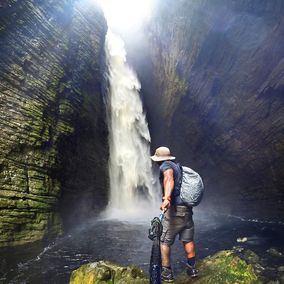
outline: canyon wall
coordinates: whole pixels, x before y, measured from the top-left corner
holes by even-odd
[[[207,206],[217,205],[217,210],[224,209],[239,214],[240,207],[250,215],[269,215],[280,219],[283,212],[284,160],[284,48],[284,2],[280,0],[268,1],[251,0],[247,1],[203,0],[199,1],[173,0],[159,1],[150,21],[144,31],[144,41],[128,42],[129,57],[138,73],[142,83],[142,91],[151,132],[153,150],[159,145],[168,145],[183,164],[187,164],[200,172],[204,178],[207,190],[205,198],[208,202]]]
[[[106,201],[106,189],[107,173],[106,166],[108,153],[107,132],[101,82],[102,76],[106,24],[101,11],[86,1],[54,1],[26,0],[28,1],[6,0],[0,3],[0,151],[0,246],[21,244],[56,235],[62,230],[58,209],[67,215],[77,216],[83,212],[91,214],[96,205],[92,201],[98,198]]]

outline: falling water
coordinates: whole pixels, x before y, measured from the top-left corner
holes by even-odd
[[[106,37],[106,50],[108,65],[109,90],[108,97],[109,119],[108,117],[110,154],[109,165],[110,189],[110,197],[107,212],[111,217],[131,219],[136,216],[143,215],[156,205],[158,191],[155,187],[151,166],[150,153],[149,147],[150,141],[150,136],[139,93],[141,87],[137,77],[126,61],[126,52],[124,46],[124,42],[116,35],[109,30]]]

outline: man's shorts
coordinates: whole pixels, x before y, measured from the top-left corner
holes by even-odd
[[[163,231],[160,239],[161,243],[170,246],[174,243],[177,234],[179,234],[179,240],[184,242],[188,242],[193,241],[194,233],[194,223],[192,219],[192,208],[184,206],[173,206],[168,209],[162,222],[163,227]]]

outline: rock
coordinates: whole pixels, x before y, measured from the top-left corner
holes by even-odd
[[[149,282],[147,275],[138,267],[132,266],[123,267],[107,261],[100,261],[98,262],[86,264],[82,266],[76,270],[72,272],[69,284],[79,284],[83,283],[98,284],[108,283],[127,284],[148,284]]]
[[[280,266],[276,269],[280,272],[283,272],[284,274],[284,266]]]
[[[213,284],[218,283],[222,284],[223,283],[243,283],[247,284],[252,283],[262,283],[254,271],[253,267],[240,258],[231,251],[220,251],[214,255],[206,258],[200,261],[197,266],[200,272],[198,278],[194,279],[190,279],[185,272],[178,276],[175,282],[176,284],[197,283],[211,283]]]
[[[229,204],[227,212],[250,216],[273,217],[281,221],[284,211],[283,196],[284,174],[283,167],[284,163],[283,124],[284,56],[283,17],[284,9],[281,0],[273,1],[231,1],[223,0],[217,1],[159,0],[152,19],[145,30],[145,44],[138,44],[142,49],[137,51],[137,46],[128,52],[141,80],[143,93],[152,140],[153,148],[162,145],[169,145],[181,163],[186,164],[199,172],[205,181],[213,189],[205,193],[211,207],[214,202],[224,213],[224,204]]]
[[[7,5],[1,8],[0,27],[1,50],[0,55],[0,211],[0,246],[17,245],[35,241],[49,236],[54,237],[61,232],[62,222],[58,212],[60,199],[63,208],[68,208],[77,215],[75,203],[88,211],[89,207],[81,206],[81,198],[87,194],[89,200],[94,200],[94,188],[98,189],[97,195],[105,195],[104,191],[107,178],[106,161],[108,156],[107,133],[104,122],[104,105],[102,100],[100,63],[103,55],[104,38],[106,31],[106,25],[102,12],[95,7],[73,1],[20,1],[7,0]],[[75,200],[69,192],[80,192],[72,206],[65,204],[64,200]],[[96,182],[92,184],[89,180],[93,180],[96,175]]]
[[[263,263],[260,257],[254,252],[248,249],[245,249],[241,254],[241,258],[245,260],[248,264],[251,264],[254,269],[255,272],[259,275],[261,275],[265,269],[262,265],[263,265]]]
[[[239,246],[234,246],[233,249],[235,252],[240,253],[244,251],[245,249],[243,247]]]
[[[271,248],[266,251],[266,252],[274,256],[281,257],[283,256],[282,252],[279,251],[275,248]]]
[[[245,249],[244,256],[245,260],[249,263],[254,264],[256,264],[260,262],[261,260],[259,256],[254,252],[248,249],[246,251]]]
[[[242,283],[247,284],[254,283],[256,284],[261,282],[255,273],[251,265],[249,265],[231,251],[220,251],[214,255],[206,258],[198,262],[198,268],[200,272],[198,278],[192,279],[187,276],[186,271],[177,276],[174,283],[178,284],[195,283],[229,284]],[[95,263],[85,264],[78,269],[72,272],[69,284],[86,283],[98,284],[109,283],[149,283],[149,280],[145,273],[139,268],[132,266],[124,267],[105,261],[100,261]]]

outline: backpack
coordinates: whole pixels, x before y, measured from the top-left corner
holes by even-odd
[[[203,196],[204,190],[204,186],[201,178],[199,174],[190,168],[184,166],[180,166],[181,170],[182,176],[180,183],[180,197],[183,202],[188,206],[197,206],[200,202]]]

